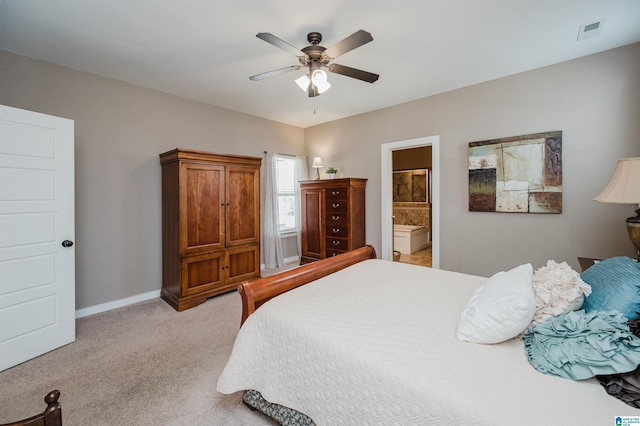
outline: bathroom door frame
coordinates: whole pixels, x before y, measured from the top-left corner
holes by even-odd
[[[432,146],[432,164],[430,184],[432,226],[431,230],[432,246],[432,268],[439,268],[440,262],[439,250],[440,244],[440,167],[439,163],[440,139],[439,135],[424,137],[381,144],[381,248],[381,259],[392,260],[393,254],[393,185],[393,151],[429,146]]]

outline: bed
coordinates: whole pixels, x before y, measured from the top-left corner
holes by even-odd
[[[528,362],[520,339],[515,338],[499,344],[487,345],[460,342],[455,335],[463,307],[487,278],[376,259],[374,248],[368,246],[330,259],[326,259],[250,283],[243,283],[239,289],[243,302],[242,324],[229,360],[218,380],[217,389],[223,393],[251,390],[272,407],[288,409],[317,424],[426,425],[543,425],[557,424],[614,425],[616,416],[638,416],[638,411],[607,395],[596,379],[574,381],[539,373]]]

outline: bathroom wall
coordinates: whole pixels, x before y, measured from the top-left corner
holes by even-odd
[[[408,225],[422,225],[430,229],[431,220],[431,206],[428,202],[428,195],[424,201],[416,202],[409,201],[406,197],[397,197],[396,193],[401,192],[399,188],[394,188],[394,200],[393,207],[394,223]],[[432,159],[432,146],[416,148],[394,151],[392,161],[394,173],[405,171],[409,173],[420,170],[430,170]],[[428,184],[428,171],[427,173],[427,186]],[[394,181],[394,185],[399,183]],[[411,191],[411,189],[406,190]]]
[[[430,205],[426,205],[423,203],[398,203],[394,202],[393,205],[394,224],[413,225],[422,225],[430,229]]]

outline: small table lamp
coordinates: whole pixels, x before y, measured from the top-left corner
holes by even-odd
[[[637,259],[640,260],[640,157],[626,158],[618,160],[617,166],[611,179],[608,184],[604,189],[594,200],[601,202],[610,203],[637,204],[639,209],[635,210],[637,215],[626,219],[628,233],[631,240],[637,250]]]
[[[320,178],[319,170],[322,166],[322,161],[320,157],[315,157],[313,161],[312,167],[316,169],[316,180],[319,180]]]

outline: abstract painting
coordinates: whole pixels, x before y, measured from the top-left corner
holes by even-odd
[[[469,143],[469,211],[533,213],[562,213],[562,131],[547,132]]]

